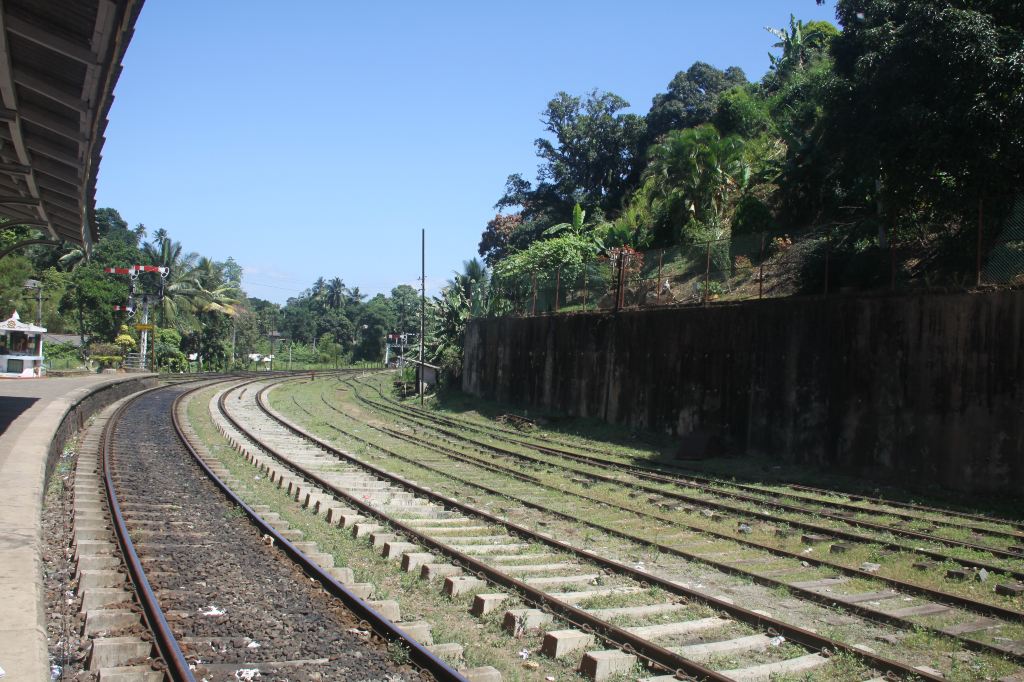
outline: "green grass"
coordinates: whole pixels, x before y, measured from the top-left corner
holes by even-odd
[[[306,540],[316,542],[322,551],[330,553],[335,558],[335,565],[352,567],[358,582],[372,582],[376,587],[375,599],[395,599],[399,601],[404,621],[424,619],[431,623],[435,642],[457,641],[465,646],[465,665],[491,665],[500,670],[505,680],[535,680],[537,672],[522,668],[517,652],[525,646],[539,650],[541,634],[534,634],[522,640],[513,640],[501,630],[501,608],[495,619],[479,620],[467,616],[465,600],[452,601],[441,592],[437,583],[428,583],[400,570],[396,562],[385,560],[365,540],[356,540],[349,532],[327,525],[322,518],[298,506],[293,499],[262,476],[256,481],[256,470],[226,442],[213,424],[208,411],[209,399],[217,389],[208,389],[193,395],[187,406],[189,421],[209,450],[239,481],[238,493],[249,505],[266,505],[275,511],[294,528],[302,531]],[[565,679],[576,676],[564,663],[536,657],[541,672]],[[514,597],[509,599],[507,608],[514,608],[518,602]],[[391,649],[390,656],[402,655]]]

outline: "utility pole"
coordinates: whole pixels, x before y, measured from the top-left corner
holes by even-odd
[[[42,327],[42,299],[43,285],[41,281],[32,279],[28,279],[23,283],[23,288],[28,289],[35,289],[36,293],[37,306],[36,325]]]
[[[424,382],[425,370],[424,366],[425,358],[424,348],[425,326],[425,227],[421,231],[421,304],[420,327],[420,347],[419,370],[418,378],[419,382],[420,403],[422,408],[424,402]]]

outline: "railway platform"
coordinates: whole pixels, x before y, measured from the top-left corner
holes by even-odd
[[[0,570],[0,664],[5,680],[49,680],[42,570],[42,531],[41,520],[47,473],[66,442],[92,414],[119,398],[155,384],[155,374],[124,374],[0,381]]]

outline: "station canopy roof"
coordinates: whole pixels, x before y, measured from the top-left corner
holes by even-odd
[[[108,113],[113,100],[113,91],[143,0],[0,0],[0,216],[18,224],[33,225],[49,233],[50,238],[74,242],[88,251],[98,237],[95,216],[95,190]]]

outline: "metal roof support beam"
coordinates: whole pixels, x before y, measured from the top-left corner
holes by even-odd
[[[55,102],[83,114],[88,111],[88,104],[80,98],[61,89],[41,79],[17,69],[14,72],[14,82],[25,89],[30,90]]]
[[[89,65],[97,63],[97,56],[88,48],[59,37],[24,21],[13,17],[7,17],[6,24],[8,30],[13,33],[53,51],[75,60]]]
[[[6,108],[17,110],[17,99],[15,86],[12,77],[12,67],[7,36],[6,9],[2,0],[0,0],[0,99]],[[11,141],[19,163],[25,165],[31,165],[31,159],[25,144],[19,120],[16,118],[7,122],[10,130]],[[37,217],[48,224],[48,230],[54,238],[58,237],[57,231],[41,203],[36,203],[35,212]],[[24,176],[30,195],[39,198],[39,189],[33,175],[30,171]]]
[[[73,141],[79,145],[85,141],[85,136],[78,130],[77,126],[73,128],[68,125],[68,123],[53,115],[36,107],[32,107],[26,104],[22,104],[20,112],[24,119],[68,139]],[[3,120],[3,112],[0,110],[0,120]]]
[[[54,207],[62,208],[74,215],[81,214],[80,201],[78,197],[68,197],[65,195],[54,191],[47,188],[43,188],[46,193],[42,198],[43,201]]]
[[[0,205],[22,204],[33,205],[40,205],[40,199],[36,197],[24,196],[0,196]]]
[[[38,174],[44,174],[64,181],[73,184],[78,184],[81,178],[81,172],[77,166],[61,160],[55,160],[42,156],[35,156],[32,160],[32,170]]]
[[[15,175],[27,175],[32,173],[32,169],[29,165],[10,163],[0,163],[0,173],[7,173]]]
[[[71,153],[66,148],[44,139],[36,138],[27,144],[27,149],[36,154],[41,154],[47,157],[71,166],[77,166],[79,159],[78,153]]]

